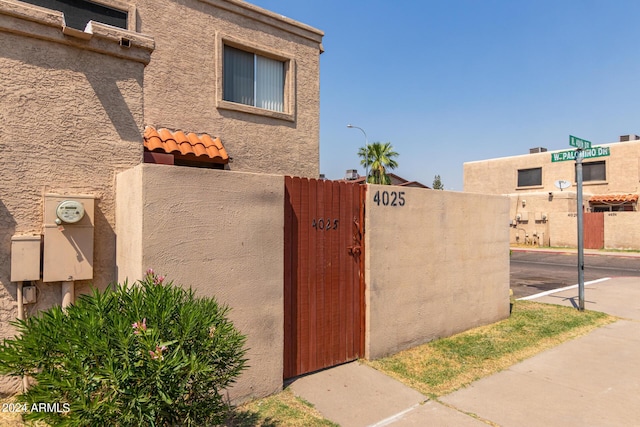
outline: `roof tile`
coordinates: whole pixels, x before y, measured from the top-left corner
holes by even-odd
[[[198,135],[194,133],[190,133],[186,134],[181,131],[172,132],[165,128],[157,129],[151,126],[146,126],[144,134],[144,147],[151,151],[158,151],[168,153],[179,153],[183,155],[193,155],[197,157],[207,157],[218,163],[229,163],[229,157],[223,145],[218,137],[213,138],[207,134]]]
[[[589,200],[589,202],[594,203],[617,203],[634,202],[638,202],[639,194],[612,194],[610,195],[598,195],[592,196]]]

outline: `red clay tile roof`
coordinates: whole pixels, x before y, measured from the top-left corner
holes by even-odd
[[[168,153],[178,153],[184,155],[193,155],[197,157],[205,156],[213,160],[217,163],[229,163],[229,157],[223,145],[218,137],[213,138],[207,134],[202,134],[199,136],[194,133],[190,133],[186,134],[181,131],[172,132],[164,128],[157,130],[153,127],[147,126],[144,133],[144,147],[150,151],[158,151]]]
[[[589,200],[590,203],[617,203],[634,202],[638,202],[639,194],[613,194],[611,195],[598,195],[592,196]]]

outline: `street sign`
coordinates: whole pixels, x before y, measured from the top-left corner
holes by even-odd
[[[609,156],[610,154],[610,147],[592,147],[594,148],[583,149],[581,157],[584,159],[594,158],[598,157]],[[576,156],[577,150],[569,150],[553,153],[551,153],[551,158],[552,162],[558,162],[562,161],[575,160]]]
[[[570,140],[569,144],[572,146],[580,149],[584,149],[591,148],[591,142],[586,140],[581,139],[574,136],[570,135]]]

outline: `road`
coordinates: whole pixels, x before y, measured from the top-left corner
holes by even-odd
[[[553,289],[574,285],[578,283],[577,260],[577,254],[527,252],[513,251],[511,255],[510,284],[516,298],[527,296]],[[585,282],[605,277],[630,276],[640,276],[640,258],[595,255],[587,254],[585,258],[585,267],[584,274]]]

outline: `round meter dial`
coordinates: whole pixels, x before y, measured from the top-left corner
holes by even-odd
[[[71,224],[79,222],[83,218],[85,211],[83,206],[80,202],[71,200],[67,200],[60,203],[56,210],[56,214],[59,220],[63,222]]]

